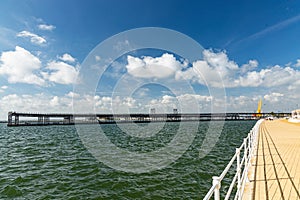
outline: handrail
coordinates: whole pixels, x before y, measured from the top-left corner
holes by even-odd
[[[203,200],[209,200],[214,194],[214,200],[220,200],[220,193],[221,183],[224,178],[236,160],[236,172],[229,187],[224,199],[227,200],[229,199],[235,185],[237,188],[236,193],[234,198],[239,200],[242,198],[247,178],[248,171],[251,164],[250,161],[254,153],[254,150],[257,144],[257,138],[259,127],[263,119],[260,119],[251,130],[248,134],[239,148],[236,148],[236,152],[231,159],[223,171],[220,176],[213,176],[213,181],[212,186],[206,195]],[[241,154],[242,150],[244,154],[241,159]]]

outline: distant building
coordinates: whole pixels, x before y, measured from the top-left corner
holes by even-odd
[[[300,119],[300,109],[296,109],[298,110],[293,110],[291,114],[292,116],[292,118],[296,119]]]
[[[178,114],[178,109],[173,109],[173,114]]]
[[[150,114],[155,114],[156,112],[155,108],[151,108],[150,110]]]
[[[291,118],[288,120],[289,122],[300,123],[300,109],[296,109],[298,110],[293,110],[291,113]]]

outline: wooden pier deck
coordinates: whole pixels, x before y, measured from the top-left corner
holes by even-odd
[[[283,119],[279,120],[269,121],[265,120],[260,126],[259,130],[256,153],[255,154],[251,161],[251,166],[248,175],[249,181],[246,185],[243,199],[262,200],[276,199],[291,200],[300,200],[300,124],[290,123]]]

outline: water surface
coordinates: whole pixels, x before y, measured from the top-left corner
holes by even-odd
[[[234,153],[236,147],[240,146],[244,138],[255,123],[254,121],[231,121],[225,123],[222,133],[218,139],[217,144],[209,154],[203,158],[199,158],[199,153],[209,122],[201,122],[196,136],[192,144],[181,157],[166,168],[152,172],[139,174],[122,172],[111,168],[96,160],[84,146],[79,137],[74,126],[15,127],[6,127],[6,124],[0,124],[0,199],[119,199],[202,199],[211,186],[212,176],[220,174]],[[173,138],[179,123],[167,123],[161,131],[154,136],[146,139],[131,137],[126,134],[115,125],[101,125],[112,142],[120,147],[139,152],[148,152],[164,146]],[[185,122],[186,127],[192,122]]]

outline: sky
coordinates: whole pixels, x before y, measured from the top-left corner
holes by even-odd
[[[263,102],[262,112],[288,112],[299,107],[300,89],[300,2],[295,0],[261,1],[223,1],[143,0],[78,1],[38,0],[2,0],[0,8],[0,120],[6,120],[8,111],[42,113],[92,113],[149,113],[150,108],[155,108],[156,112],[171,112],[175,108],[182,112],[255,112],[260,98]],[[169,47],[178,43],[178,53],[174,49],[136,48],[140,37],[147,42],[162,40],[161,44]],[[113,58],[103,44],[112,40],[115,42],[112,48],[115,53],[123,53]],[[195,43],[199,44],[199,49],[195,50],[190,47]],[[177,40],[170,36],[175,33],[180,36]],[[192,55],[197,53],[197,59],[188,59]],[[155,30],[164,32],[156,34]],[[146,36],[142,30],[146,30]]]

